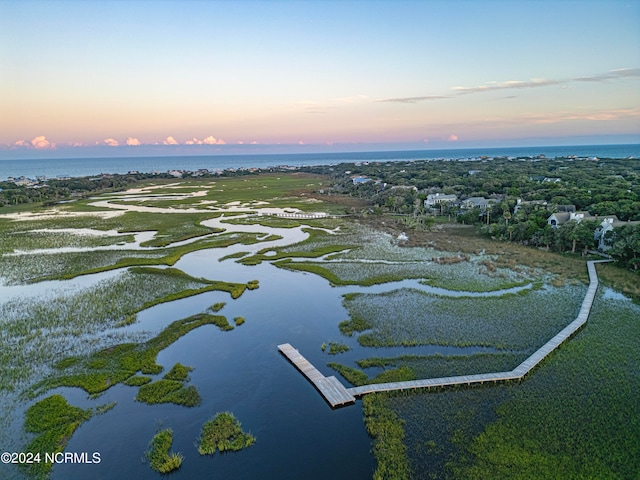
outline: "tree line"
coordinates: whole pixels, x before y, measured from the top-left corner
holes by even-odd
[[[479,225],[484,233],[494,238],[562,252],[580,252],[598,246],[593,234],[599,221],[567,222],[555,228],[548,224],[550,214],[563,209],[587,210],[593,216],[616,215],[620,221],[640,221],[640,159],[604,159],[592,160],[564,157],[551,159],[550,158],[500,158],[457,161],[446,160],[348,164],[326,167],[314,167],[313,171],[330,175],[333,179],[332,191],[370,200],[369,213],[392,213],[406,215],[405,223],[419,227],[432,224],[427,218],[432,215],[447,216],[461,223]],[[611,247],[607,252],[623,265],[636,271],[640,269],[640,225],[629,224],[607,233],[606,240]],[[424,202],[428,194],[455,194],[460,201],[470,197],[483,197],[491,200],[492,204],[485,208],[465,209],[458,203],[442,204],[433,209],[425,208]],[[355,176],[363,176],[371,179],[365,183],[353,183]],[[416,187],[412,188],[391,188],[394,186]]]

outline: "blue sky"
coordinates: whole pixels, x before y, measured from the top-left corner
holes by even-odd
[[[233,150],[244,144],[316,146],[324,148],[377,144],[400,148],[434,148],[488,145],[639,142],[640,134],[640,2],[622,0],[544,1],[330,1],[181,1],[0,1],[0,112],[0,158],[28,154],[62,154],[68,150],[109,146],[141,153],[148,146],[180,145],[195,152]]]

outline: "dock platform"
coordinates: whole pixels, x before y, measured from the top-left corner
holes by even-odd
[[[291,345],[289,343],[278,345],[278,349],[316,388],[331,407],[334,408],[355,403],[356,399],[342,384],[335,376],[326,377],[319,371]]]

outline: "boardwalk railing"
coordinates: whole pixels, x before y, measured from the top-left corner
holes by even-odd
[[[468,385],[480,383],[516,380],[521,379],[526,375],[546,357],[585,324],[588,318],[598,285],[598,279],[595,264],[609,262],[610,260],[587,261],[590,283],[577,318],[541,347],[517,367],[511,371],[427,379],[364,385],[359,387],[345,388],[340,384],[346,393],[342,392],[344,398],[361,396],[370,393],[389,391],[459,385]],[[344,401],[331,406],[339,406],[354,403],[351,401]],[[318,374],[324,378],[321,373],[311,366]],[[334,376],[335,382],[340,383]],[[296,352],[290,345],[286,344]],[[324,394],[318,387],[320,392]],[[303,372],[302,368],[298,367]]]

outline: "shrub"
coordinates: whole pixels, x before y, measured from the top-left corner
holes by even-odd
[[[223,452],[228,450],[235,451],[251,446],[256,440],[254,436],[248,433],[243,432],[239,421],[229,412],[217,413],[215,417],[206,422],[203,426],[199,442],[198,450],[201,455],[210,455],[214,454],[216,450]]]
[[[169,454],[169,450],[171,446],[173,437],[173,433],[171,429],[166,429],[157,433],[153,438],[149,445],[150,448],[146,455],[150,463],[151,468],[161,473],[167,473],[179,468],[184,458],[181,453],[173,453]]]

